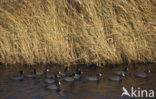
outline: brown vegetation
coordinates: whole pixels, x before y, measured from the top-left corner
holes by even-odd
[[[155,0],[0,0],[0,62],[6,64],[30,64],[32,65],[38,63],[38,64],[42,63],[47,64],[47,63],[68,64],[82,63],[87,64],[95,64],[99,65],[128,63],[149,62],[156,62],[156,4]]]

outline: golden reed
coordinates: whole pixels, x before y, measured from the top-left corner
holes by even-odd
[[[152,62],[156,61],[156,18],[156,8],[154,0],[0,0],[0,62],[4,64],[28,64],[32,65],[41,63],[44,64],[53,63],[65,65],[76,64],[95,64],[99,66],[103,66],[109,64],[135,63],[142,62],[140,63]]]

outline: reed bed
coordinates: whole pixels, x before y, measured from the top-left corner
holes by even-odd
[[[59,64],[63,65],[82,64],[95,64],[98,66],[104,66],[110,64],[124,64],[139,63],[156,62],[156,4],[155,0],[0,0],[0,62],[5,65],[12,64],[19,64],[23,65],[26,64],[30,65],[41,64]]]

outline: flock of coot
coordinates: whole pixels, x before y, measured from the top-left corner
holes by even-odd
[[[22,80],[26,78],[26,77],[31,78],[36,78],[38,76],[44,75],[46,76],[44,80],[44,82],[48,84],[49,85],[45,87],[48,89],[53,90],[60,90],[61,88],[61,81],[69,82],[76,81],[82,79],[84,79],[90,81],[99,81],[101,79],[106,79],[101,75],[103,74],[99,73],[94,76],[85,77],[83,74],[83,73],[80,68],[78,68],[72,73],[68,73],[68,67],[65,67],[64,72],[57,72],[49,75],[49,74],[46,73],[50,70],[48,69],[46,69],[42,71],[36,71],[36,69],[33,70],[33,72],[24,75],[23,72],[24,71],[19,71],[21,72],[17,75],[13,77],[11,77],[11,80]],[[113,72],[114,73],[107,78],[107,79],[111,81],[122,81],[123,77],[129,76],[128,75],[128,67],[126,67],[122,70]],[[135,77],[140,78],[147,78],[150,71],[149,69],[148,69],[143,72],[138,73],[134,74]]]

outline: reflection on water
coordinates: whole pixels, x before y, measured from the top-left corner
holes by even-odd
[[[149,89],[156,90],[156,83],[155,85],[156,79],[156,66],[154,65],[149,65],[148,67],[151,71],[148,78],[146,79],[139,79],[134,77],[134,74],[145,70],[146,66],[142,66],[138,65],[139,66],[129,66],[129,68],[128,75],[124,78],[122,82],[116,82],[110,81],[106,78],[108,78],[111,76],[113,72],[117,70],[120,70],[124,67],[117,68],[113,68],[93,69],[82,66],[81,68],[84,73],[82,79],[77,81],[71,82],[62,82],[61,91],[57,92],[53,90],[48,90],[44,87],[48,85],[44,82],[45,76],[41,76],[36,78],[37,79],[30,79],[26,78],[22,81],[13,81],[9,79],[11,76],[16,74],[22,69],[24,70],[25,74],[29,72],[30,70],[31,69],[20,67],[21,68],[13,67],[6,67],[8,68],[1,67],[0,70],[0,99],[121,99],[122,90],[122,86],[126,87],[128,89],[133,86],[134,87],[138,88],[139,87],[143,89]],[[94,82],[86,81],[84,78],[90,75],[95,75],[99,72],[103,73],[102,79],[98,82]],[[49,74],[53,73],[60,70],[63,71],[63,69],[64,68],[52,66],[54,67],[49,67],[50,71]],[[38,69],[42,69],[45,67],[42,67]],[[71,69],[69,72],[74,70]],[[125,98],[123,99],[127,99],[129,98]]]

